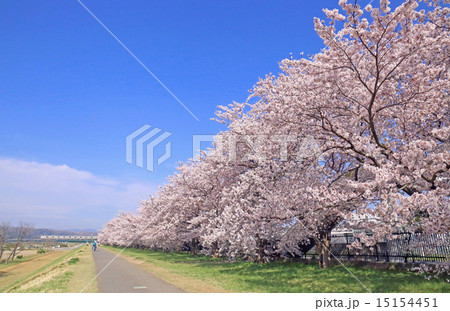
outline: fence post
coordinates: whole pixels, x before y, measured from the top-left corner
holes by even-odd
[[[375,248],[376,252],[376,260],[379,261],[379,260],[378,245],[378,243]]]
[[[389,262],[389,253],[387,249],[386,252],[386,262]]]

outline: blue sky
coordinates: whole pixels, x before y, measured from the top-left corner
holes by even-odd
[[[278,62],[293,53],[295,58],[302,52],[312,54],[322,49],[322,40],[314,33],[313,16],[323,17],[322,8],[337,8],[337,0],[297,1],[116,1],[83,0],[84,4],[195,114],[200,119],[199,123],[152,77],[90,16],[76,0],[56,0],[38,1],[25,0],[21,1],[2,1],[0,5],[0,69],[0,198],[0,219],[16,223],[21,220],[33,222],[37,227],[66,228],[99,228],[119,210],[132,210],[174,171],[177,163],[192,156],[192,134],[214,134],[223,129],[221,125],[211,120],[217,105],[228,105],[233,101],[243,102],[258,78],[270,72],[278,73]],[[172,157],[152,172],[125,163],[125,137],[146,123],[171,133]]]

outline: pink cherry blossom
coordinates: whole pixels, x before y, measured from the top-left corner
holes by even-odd
[[[370,246],[380,240],[389,239],[396,232],[446,233],[450,230],[449,194],[450,156],[448,143],[450,138],[448,89],[450,37],[448,31],[448,1],[433,1],[431,9],[418,11],[420,1],[409,0],[394,9],[389,8],[389,0],[380,1],[381,9],[368,7],[364,13],[358,5],[339,0],[340,9],[324,10],[328,23],[317,18],[313,21],[316,31],[325,44],[324,50],[308,58],[286,59],[280,62],[280,75],[267,75],[255,84],[248,101],[218,108],[217,121],[227,125],[229,130],[217,134],[213,148],[200,156],[180,165],[177,171],[155,196],[142,203],[136,214],[123,213],[106,224],[98,239],[103,243],[125,246],[132,241],[134,246],[168,250],[184,250],[216,256],[264,261],[277,257],[303,254],[304,245],[314,240],[320,255],[320,267],[330,266],[330,245],[331,231],[338,226],[351,226],[364,229],[355,245],[363,243]],[[303,149],[305,139],[313,139],[317,152],[306,154]],[[286,159],[280,157],[281,142],[273,137],[297,137],[285,141]],[[249,138],[266,137],[257,144]]]

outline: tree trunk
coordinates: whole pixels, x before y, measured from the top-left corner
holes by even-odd
[[[5,250],[8,233],[10,229],[10,227],[9,223],[3,222],[2,223],[0,226],[0,262],[2,258]]]
[[[18,248],[20,244],[18,243],[16,243],[13,249],[9,255],[7,259],[7,262],[13,261],[15,257],[17,249]]]
[[[267,258],[266,257],[266,253],[267,245],[268,243],[266,239],[263,239],[257,238],[257,254],[255,260],[257,262],[265,262]]]
[[[5,249],[5,244],[7,244],[2,241],[2,243],[0,245],[0,263],[1,261],[1,260],[3,256]]]
[[[324,232],[320,232],[319,235],[319,239],[316,239],[316,249],[318,253],[319,259],[319,268],[327,268],[331,267],[331,231],[328,231]]]
[[[192,239],[190,244],[191,252],[192,255],[197,255],[199,253],[200,247],[200,243],[197,238],[193,238],[195,239]]]
[[[211,250],[210,254],[211,253],[213,258],[217,258],[220,257],[219,254],[218,244],[217,242],[213,242],[211,246]]]

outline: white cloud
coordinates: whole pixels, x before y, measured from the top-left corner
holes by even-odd
[[[100,177],[86,171],[81,171],[65,165],[55,165],[33,162],[29,162],[8,158],[0,158],[0,221],[8,221],[13,224],[23,221],[32,222],[36,227],[67,228],[87,228],[100,229],[103,223],[113,217],[120,210],[134,210],[142,199],[146,199],[150,193],[154,192],[156,186],[149,183],[128,183],[113,179]]]

